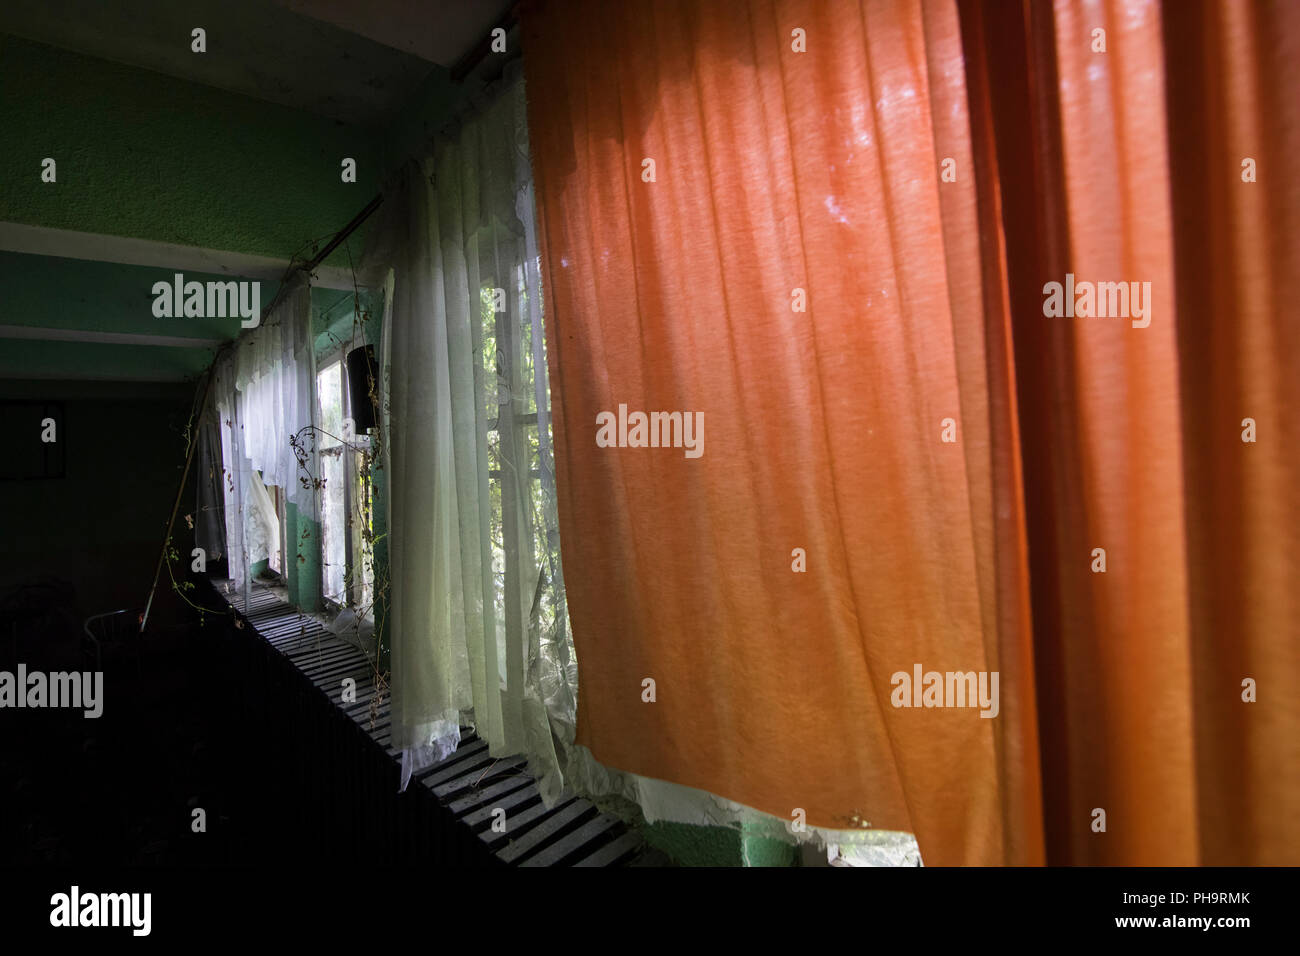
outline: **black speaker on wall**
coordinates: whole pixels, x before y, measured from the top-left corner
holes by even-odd
[[[356,434],[361,435],[376,425],[375,406],[371,399],[372,392],[378,396],[378,376],[373,345],[367,345],[350,351],[346,359],[349,405],[349,416],[353,420]]]

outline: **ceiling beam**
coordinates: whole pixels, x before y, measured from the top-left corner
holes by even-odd
[[[49,341],[64,341],[127,345],[194,348],[217,348],[223,344],[223,340],[214,339],[144,334],[104,332],[97,331],[6,325],[0,325],[0,339],[19,339]]]
[[[0,222],[0,251],[161,268],[181,272],[187,271],[269,281],[281,281],[290,262],[284,259],[149,240],[6,222]],[[313,272],[313,287],[351,291],[355,287],[352,272],[344,267],[317,266]],[[364,285],[359,274],[356,281]]]

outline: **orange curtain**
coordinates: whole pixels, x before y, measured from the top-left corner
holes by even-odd
[[[1295,642],[1296,425],[1283,416],[1298,387],[1296,327],[1269,297],[1295,263],[1296,188],[1283,174],[1294,138],[1295,8],[1093,3],[683,2],[634,5],[539,0],[523,8],[531,142],[542,232],[561,535],[579,674],[578,740],[609,766],[710,791],[770,813],[833,829],[861,825],[915,832],[926,863],[1164,863],[1297,861]],[[1150,282],[1151,322],[1044,316],[1044,283],[1077,279]],[[597,416],[620,409],[702,414],[704,452],[696,459],[677,448],[599,447]],[[895,675],[922,671],[998,673],[999,712],[986,720],[975,707],[897,707]],[[1234,156],[1244,149],[1271,178],[1242,184]],[[1260,440],[1246,445],[1233,424],[1254,412]],[[1259,702],[1241,701],[1243,678],[1259,680]],[[1106,30],[1107,52],[1092,52],[1096,28]],[[1195,125],[1222,125],[1211,145]],[[1168,43],[1184,44],[1166,72]]]
[[[1300,266],[1295,237],[1300,201],[1288,156],[1300,130],[1294,96],[1299,78],[1300,8],[1288,3],[1059,2],[1054,5],[962,3],[975,141],[994,144],[990,188],[999,191],[1014,335],[1033,587],[1033,614],[1048,859],[1054,862],[1120,864],[1300,863],[1300,697],[1288,690],[1300,676],[1300,627],[1297,622],[1300,426],[1285,413],[1300,395],[1300,334],[1277,300],[1283,276]],[[1103,318],[1049,319],[1043,316],[1043,284],[1069,274],[1088,281],[1150,280],[1150,325]],[[1242,700],[1247,678],[1259,683],[1257,702]],[[1093,571],[1095,548],[1106,550],[1106,573]],[[1243,442],[1247,417],[1255,422],[1257,442]],[[1242,181],[1247,158],[1255,162],[1256,182]],[[1098,808],[1107,814],[1104,834],[1092,826]]]
[[[1288,0],[1213,4],[1200,1],[1165,5],[1164,34],[1168,58],[1169,146],[1174,210],[1177,328],[1181,375],[1189,563],[1190,644],[1195,695],[1199,847],[1203,863],[1300,864],[1300,414],[1300,319],[1285,285],[1300,274],[1300,6]],[[1241,681],[1248,676],[1259,682],[1258,704],[1243,707]],[[1240,442],[1244,418],[1253,418],[1259,430],[1255,444]],[[1256,162],[1256,183],[1242,182],[1244,160]]]

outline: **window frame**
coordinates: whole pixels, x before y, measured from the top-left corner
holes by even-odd
[[[331,437],[339,439],[339,443],[328,448],[321,447],[321,442],[317,440],[317,454],[322,459],[327,456],[340,457],[343,465],[343,536],[344,566],[342,604],[327,593],[329,556],[326,552],[326,538],[324,532],[326,502],[322,501],[321,516],[321,599],[328,606],[340,611],[349,604],[348,583],[351,569],[350,554],[351,527],[348,518],[350,514],[349,485],[347,470],[347,460],[349,456],[344,454],[347,429],[341,425],[340,430],[343,434]],[[321,431],[324,435],[323,406],[321,388],[322,377],[336,363],[339,367],[339,395],[341,414],[347,410],[346,367],[342,346],[338,346],[320,356],[317,361],[316,380],[317,404],[322,413]],[[326,484],[323,488],[323,497],[331,492]],[[346,420],[343,413],[339,422]]]

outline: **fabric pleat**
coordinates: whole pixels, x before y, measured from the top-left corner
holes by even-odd
[[[560,533],[579,679],[577,739],[600,763],[827,828],[866,826],[915,833],[926,863],[1198,864],[1296,862],[1300,857],[1300,739],[1297,500],[1300,341],[1282,283],[1298,273],[1296,156],[1300,9],[1293,4],[1130,0],[983,3],[978,0],[610,4],[587,0],[533,0],[522,7],[545,297]],[[896,677],[915,672],[998,674],[999,711],[987,720],[978,708],[897,706]],[[599,422],[631,412],[677,412],[703,420],[701,452],[600,440]],[[1049,284],[1077,285],[1113,298],[1053,313]]]
[[[612,767],[713,792],[778,817],[830,829],[869,826],[917,833],[927,863],[1036,858],[1034,785],[1013,781],[1004,803],[999,764],[1014,776],[1036,750],[1023,579],[999,578],[990,556],[1007,548],[1014,566],[1024,542],[996,520],[995,501],[1015,501],[1011,459],[993,454],[992,435],[1012,428],[1007,394],[990,404],[987,379],[1007,376],[1006,336],[986,334],[974,191],[968,164],[952,197],[941,194],[940,161],[970,153],[960,92],[960,35],[952,8],[928,16],[919,4],[710,4],[537,5],[526,30],[534,165],[541,205],[561,530],[579,676],[578,742]],[[1001,699],[1017,701],[999,724],[970,709],[901,709],[891,706],[891,676],[918,665],[943,672],[1005,671]],[[597,448],[596,416],[619,408],[703,415],[704,450],[696,459],[675,448]],[[806,30],[811,53],[792,51],[791,30]],[[935,118],[930,90],[938,85],[946,115]],[[644,679],[655,680],[656,702],[642,700]],[[962,440],[941,440],[948,419]],[[1004,806],[1031,818],[1004,820]],[[800,548],[808,570],[793,570]]]

